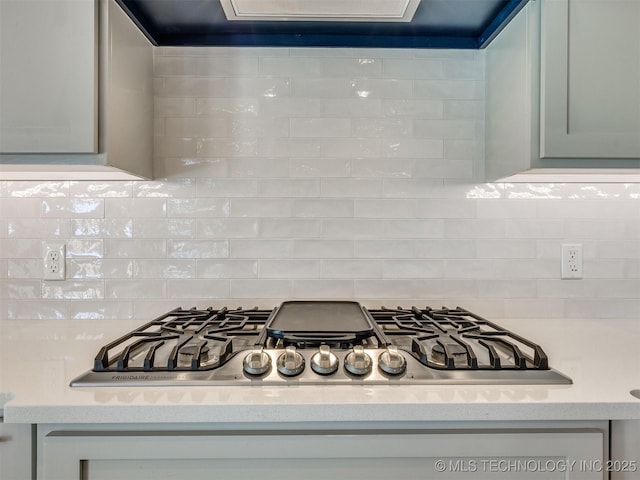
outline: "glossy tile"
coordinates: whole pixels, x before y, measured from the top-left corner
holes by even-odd
[[[155,149],[155,181],[105,181],[0,182],[0,319],[148,319],[183,304],[203,307],[247,302],[268,307],[288,298],[355,298],[372,305],[409,302],[461,305],[486,316],[639,318],[640,305],[640,186],[636,184],[486,184],[479,177],[484,163],[485,57],[482,52],[430,49],[257,48],[217,47],[190,48],[164,47],[155,51],[154,93]],[[67,244],[67,279],[61,283],[41,280],[43,242],[53,241]],[[570,282],[558,278],[562,243],[583,244],[584,279]]]

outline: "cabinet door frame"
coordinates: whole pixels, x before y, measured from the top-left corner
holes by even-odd
[[[0,122],[0,152],[8,154],[92,154],[98,151],[98,0],[60,0],[52,1],[34,0],[29,2],[9,1],[0,6],[0,16],[3,20],[3,46],[0,55],[4,67],[0,79],[0,100],[4,101]]]
[[[636,132],[581,132],[571,131],[570,104],[570,40],[571,8],[573,3],[585,0],[544,0],[542,4],[542,14],[541,77],[540,154],[541,158],[640,158],[640,129]],[[593,35],[602,35],[601,31],[595,30]],[[638,49],[638,57],[640,62],[640,43]]]
[[[598,429],[524,430],[485,429],[477,430],[339,431],[226,431],[204,430],[192,431],[179,429],[171,431],[66,431],[54,430],[44,434],[38,476],[39,480],[89,480],[87,462],[95,461],[154,460],[178,459],[187,460],[238,460],[238,470],[247,459],[269,459],[316,462],[325,459],[337,462],[347,459],[357,459],[361,462],[378,458],[386,459],[394,472],[402,468],[403,462],[413,459],[425,459],[424,478],[454,478],[456,474],[446,466],[444,473],[439,473],[435,460],[442,460],[495,458],[558,459],[569,462],[605,462],[606,433]],[[576,465],[565,478],[580,480],[603,480],[607,475],[601,471],[588,471]],[[479,474],[487,471],[479,462]]]

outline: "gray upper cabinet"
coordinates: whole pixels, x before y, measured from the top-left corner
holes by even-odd
[[[0,110],[0,153],[95,153],[98,148],[98,13],[93,1],[61,0],[1,0],[0,5]]]
[[[590,158],[640,158],[640,0],[548,0],[542,4],[541,93],[541,157]]]
[[[486,111],[486,180],[506,179],[513,181],[636,181],[640,176],[640,43],[640,0],[532,0],[527,6],[487,48]]]
[[[152,178],[153,130],[153,47],[114,0],[0,0],[0,180],[58,180],[77,179],[96,180]]]

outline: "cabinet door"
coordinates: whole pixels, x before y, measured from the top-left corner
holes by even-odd
[[[32,460],[31,425],[17,424],[7,424],[3,423],[0,417],[0,479],[5,480],[30,480],[32,477]]]
[[[364,480],[397,478],[418,479],[488,479],[507,478],[511,480],[532,479],[562,479],[603,480],[607,474],[602,470],[605,447],[603,432],[594,430],[572,431],[439,431],[418,432],[353,432],[252,432],[179,431],[167,432],[50,432],[43,438],[39,476],[40,480],[107,479],[133,478],[137,480],[186,479],[303,479],[308,480],[345,479]]]
[[[1,0],[0,8],[0,153],[97,153],[97,10],[95,0]]]
[[[541,157],[576,158],[640,158],[640,27],[640,2],[636,0],[544,0],[542,4],[541,101]]]

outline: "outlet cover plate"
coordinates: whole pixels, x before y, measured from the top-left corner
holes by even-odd
[[[66,276],[66,245],[63,243],[45,243],[43,247],[43,279],[48,280],[64,280]]]
[[[577,243],[573,244],[562,244],[561,267],[561,279],[581,279],[583,276],[582,245]]]

